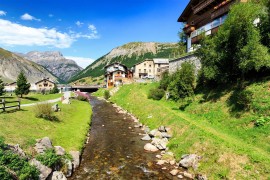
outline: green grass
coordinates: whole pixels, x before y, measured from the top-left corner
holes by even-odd
[[[29,146],[33,146],[35,143],[35,139],[42,138],[46,136],[52,140],[54,146],[58,145],[64,147],[68,153],[69,150],[81,150],[85,141],[87,132],[89,131],[91,116],[92,112],[89,103],[75,100],[72,100],[70,105],[59,104],[61,111],[54,114],[59,118],[59,122],[55,122],[42,119],[35,117],[34,107],[30,107],[24,108],[20,111],[5,113],[0,113],[0,136],[4,136],[7,143],[15,144],[19,144],[24,148],[22,149],[28,150]]]
[[[240,117],[235,117],[235,113],[232,112],[228,102],[228,98],[232,92],[224,92],[217,100],[201,102],[203,94],[197,94],[195,102],[186,107],[184,112],[179,110],[180,103],[165,100],[157,101],[147,99],[147,95],[150,89],[158,85],[154,83],[151,84],[135,84],[123,86],[111,99],[111,100],[129,111],[139,118],[141,122],[147,125],[151,128],[156,128],[161,125],[165,125],[171,127],[173,132],[173,137],[170,141],[169,146],[171,150],[175,153],[178,160],[183,154],[192,153],[196,153],[203,156],[201,164],[196,173],[205,173],[211,179],[267,179],[270,172],[269,123],[260,128],[256,128],[250,125],[251,120],[257,115],[253,113],[242,112]],[[250,88],[255,89],[256,85],[251,85]],[[257,97],[261,100],[261,95]],[[256,102],[254,99],[252,102]]]
[[[23,98],[19,98],[21,99],[21,104],[29,104],[33,103],[40,102],[53,99],[56,99],[64,95],[59,93],[55,94],[47,94],[43,95],[39,93],[29,93],[28,95],[24,95]],[[7,101],[14,101],[18,100],[18,97],[14,94],[11,95],[13,96],[9,96],[9,93],[4,94],[6,95],[0,97],[0,99],[4,99],[3,98]]]

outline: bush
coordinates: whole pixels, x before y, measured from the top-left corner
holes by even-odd
[[[6,147],[8,146],[4,143],[4,139],[2,138],[0,138],[1,139],[0,156],[0,179],[6,180],[13,179],[12,177],[13,175],[9,172],[15,172],[13,173],[17,175],[20,180],[37,179],[38,179],[39,172],[35,167],[30,165],[27,160],[26,158],[21,158],[19,155],[15,154],[11,151],[4,148],[2,147]]]
[[[163,98],[162,97],[165,95],[165,91],[163,89],[155,88],[154,89],[150,89],[148,96],[149,99],[159,100]]]
[[[77,100],[84,101],[88,101],[87,97],[80,95],[79,94],[76,98]]]
[[[44,154],[40,154],[35,158],[39,161],[44,165],[49,167],[55,170],[59,170],[63,165],[61,156],[60,156],[56,154],[54,149],[49,149],[47,150],[46,150]]]
[[[104,97],[106,100],[110,98],[110,92],[107,90],[105,90],[104,93]]]
[[[55,84],[52,90],[50,90],[50,94],[55,94],[59,93],[59,90],[56,84]]]
[[[45,104],[39,104],[35,105],[35,116],[38,118],[42,118],[44,119],[54,121],[52,120],[57,120],[57,117],[52,114],[54,114],[52,110],[51,105],[47,103],[43,103]]]

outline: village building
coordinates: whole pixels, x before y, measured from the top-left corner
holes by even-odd
[[[6,83],[4,86],[4,90],[7,92],[14,92],[17,86],[17,82],[14,82],[10,83]]]
[[[124,84],[129,83],[132,81],[133,75],[132,71],[128,69],[125,65],[118,63],[115,63],[108,65],[104,67],[105,71],[105,80],[106,88],[109,88],[118,86]]]
[[[162,73],[165,71],[169,70],[169,60],[167,59],[157,58],[153,58],[155,59],[147,59],[139,63],[135,64],[134,69],[134,78],[138,79],[141,78],[147,78],[152,79],[156,78],[157,79],[161,78]]]
[[[35,83],[36,89],[38,91],[49,91],[53,89],[55,85],[55,83],[48,78],[45,78]]]
[[[202,33],[205,33],[205,35],[210,35],[215,34],[218,30],[219,26],[223,24],[226,18],[231,6],[236,2],[245,2],[248,0],[190,0],[190,1],[178,19],[178,22],[181,22],[185,24],[183,30],[187,36],[187,52],[190,52],[196,49],[196,44],[198,44],[201,38]]]

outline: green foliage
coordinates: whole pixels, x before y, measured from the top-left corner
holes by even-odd
[[[59,93],[59,90],[56,84],[55,84],[52,90],[50,90],[50,94],[55,94]]]
[[[270,117],[261,117],[257,119],[254,124],[256,127],[260,127],[263,126],[270,121]]]
[[[88,101],[87,97],[80,95],[79,94],[76,98],[77,100],[84,101]]]
[[[47,166],[53,169],[57,169],[61,168],[62,164],[63,165],[61,156],[56,154],[54,149],[50,149],[46,150],[44,154],[41,154],[37,155],[36,159],[46,166]]]
[[[262,43],[269,48],[270,48],[270,1],[268,0],[263,0],[265,1],[261,1],[263,2],[263,6],[265,7],[266,11],[265,13],[261,15],[260,19],[260,23],[259,26],[262,37]]]
[[[194,86],[195,80],[195,66],[192,64],[188,62],[185,62],[181,64],[181,68],[177,70],[173,75],[172,73],[171,81],[168,87],[168,89],[170,93],[170,98],[171,98],[176,101],[180,99],[183,99],[187,97],[191,97],[194,95],[194,91],[195,85]]]
[[[154,89],[150,89],[148,96],[149,99],[159,100],[163,98],[162,97],[166,94],[165,93],[164,89],[156,88],[152,88]]]
[[[27,160],[26,158],[22,158],[18,156],[20,155],[15,154],[11,151],[5,148],[3,148],[3,146],[7,147],[6,143],[5,145],[2,137],[1,140],[0,145],[1,143],[0,152],[0,179],[11,179],[12,175],[9,173],[13,172],[17,175],[20,180],[38,179],[39,172],[35,167],[30,165]]]
[[[197,50],[197,54],[201,60],[202,68],[200,80],[211,82],[211,81],[218,84],[228,84],[239,80],[242,81],[251,73],[258,72],[264,68],[270,68],[270,58],[268,50],[261,42],[261,35],[259,30],[253,23],[256,18],[260,17],[263,13],[260,5],[249,2],[250,3],[239,3],[233,6],[226,21],[220,28],[217,34],[212,38],[207,37],[203,40],[201,48]]]
[[[110,98],[110,91],[109,90],[105,90],[104,93],[104,97],[106,100]]]
[[[4,95],[5,91],[4,88],[4,84],[1,77],[0,78],[0,96]]]
[[[166,72],[163,72],[161,78],[159,88],[165,90],[166,91],[170,82],[170,76],[168,71],[164,71]]]
[[[40,118],[41,118],[52,121],[56,121],[58,120],[56,116],[54,116],[54,113],[50,104],[48,103],[40,103],[42,104],[38,103],[40,104],[36,104],[34,108],[35,113],[35,117]]]
[[[22,95],[27,95],[30,91],[30,86],[31,86],[29,82],[28,84],[26,77],[23,72],[20,72],[20,73],[17,78],[17,86],[15,90],[15,94],[18,95],[20,95],[22,98]]]

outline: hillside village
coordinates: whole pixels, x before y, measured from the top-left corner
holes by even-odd
[[[51,180],[84,179],[194,179],[202,180],[213,179],[269,179],[270,168],[270,110],[270,30],[270,1],[222,0],[190,0],[176,19],[179,24],[184,24],[179,35],[180,43],[132,42],[115,48],[83,69],[72,60],[66,59],[59,51],[45,52],[14,53],[0,48],[0,112],[0,168],[0,179],[34,179]]]

